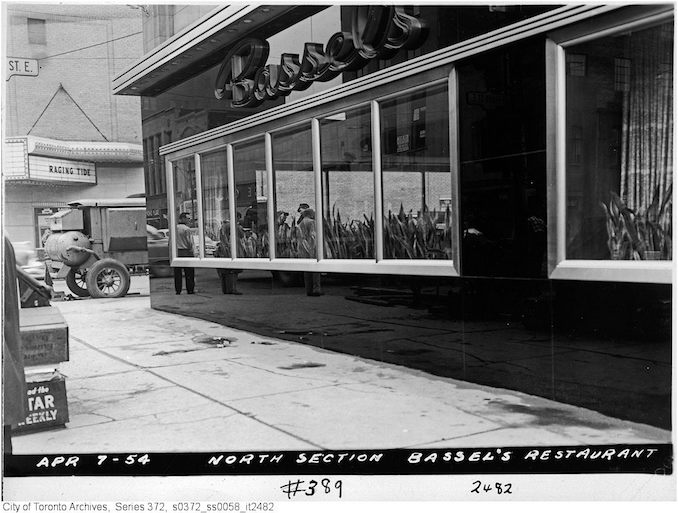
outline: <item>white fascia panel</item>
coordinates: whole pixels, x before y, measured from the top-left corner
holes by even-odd
[[[207,41],[216,33],[261,7],[260,5],[231,5],[217,8],[145,55],[129,68],[113,79],[113,94],[121,94],[126,88],[131,88],[134,82],[166,65],[189,50]]]

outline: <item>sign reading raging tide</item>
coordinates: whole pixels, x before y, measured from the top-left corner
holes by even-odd
[[[28,162],[30,179],[42,181],[57,182],[71,182],[96,184],[96,164],[91,162],[73,161],[53,158],[33,155],[29,155]]]
[[[247,38],[236,44],[225,57],[217,75],[214,92],[217,98],[231,100],[231,107],[256,107],[265,101],[288,95],[293,91],[307,90],[313,82],[327,82],[345,71],[354,71],[360,69],[373,59],[390,59],[401,50],[412,50],[422,45],[428,34],[428,28],[424,20],[409,15],[402,6],[354,6],[350,32],[339,32],[332,35],[325,45],[312,42],[305,43],[301,60],[299,54],[285,53],[280,56],[280,64],[266,64],[270,48],[267,41],[257,38]]]

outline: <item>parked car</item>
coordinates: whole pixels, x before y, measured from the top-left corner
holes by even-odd
[[[216,247],[217,243],[205,234],[205,256],[212,257],[214,256],[214,252],[216,251]]]
[[[46,271],[45,262],[39,259],[37,251],[29,241],[12,243],[15,253],[17,265],[25,272],[34,278],[40,280],[44,280]]]
[[[172,270],[169,266],[169,243],[168,230],[160,230],[150,225],[146,225],[149,273],[151,277],[166,277],[172,275]]]
[[[151,225],[147,225],[147,242],[148,254],[149,274],[153,277],[163,277],[170,276],[172,271],[169,266],[170,262],[169,255],[169,229],[157,229]],[[205,256],[212,257],[216,249],[217,242],[206,236],[205,239]],[[194,240],[197,248],[199,244],[199,239],[196,233]]]

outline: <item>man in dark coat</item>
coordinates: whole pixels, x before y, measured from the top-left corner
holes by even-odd
[[[176,232],[177,242],[176,240],[177,257],[194,257],[193,233],[188,225],[191,219],[187,212],[182,212],[179,217]],[[182,288],[182,271],[185,278],[187,294],[194,294],[195,280],[195,269],[192,267],[174,267],[174,273],[175,291],[177,295],[181,294]],[[173,243],[170,240],[170,245]]]
[[[316,230],[315,211],[306,203],[301,203],[298,208],[299,218],[297,222],[297,226],[301,235],[300,258],[316,258]],[[323,295],[321,283],[321,273],[303,272],[306,294],[309,296],[319,296]]]
[[[3,317],[3,350],[2,354],[3,368],[3,450],[4,454],[11,454],[12,450],[11,437],[11,426],[21,422],[25,421],[28,409],[23,356],[20,334],[19,321],[19,300],[17,288],[16,261],[13,247],[5,236],[4,241],[4,270],[3,274],[4,290],[3,304],[4,308]]]

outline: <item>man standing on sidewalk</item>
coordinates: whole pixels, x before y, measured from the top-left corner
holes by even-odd
[[[316,258],[316,230],[315,211],[306,203],[301,203],[298,208],[299,218],[297,225],[301,235],[300,256],[303,258]],[[307,296],[319,296],[323,295],[321,285],[321,274],[316,272],[305,272],[303,273],[306,292]]]
[[[190,215],[184,211],[179,217],[178,224],[176,229],[177,237],[176,245],[178,257],[194,257],[193,244],[193,234],[188,225],[190,221]],[[175,291],[177,295],[181,293],[182,289],[182,270],[185,278],[187,294],[193,294],[195,283],[194,274],[195,276],[194,268],[190,267],[174,267],[174,273]]]

